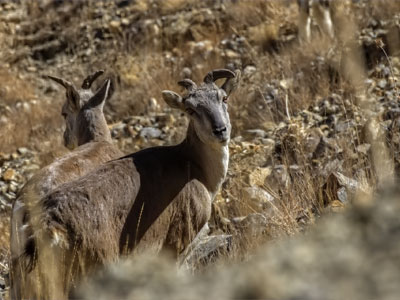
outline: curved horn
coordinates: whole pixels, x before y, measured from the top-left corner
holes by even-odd
[[[180,81],[179,80],[178,85],[179,85],[185,88],[190,91],[192,91],[197,88],[197,87],[196,83],[189,79],[184,79]]]
[[[50,79],[51,79],[56,82],[63,86],[63,87],[67,89],[70,88],[74,88],[74,87],[70,82],[60,78],[48,75],[45,75]]]
[[[94,81],[100,76],[104,73],[104,70],[100,70],[95,72],[94,73],[87,76],[84,80],[82,84],[82,89],[90,89],[91,86]]]
[[[211,71],[205,76],[204,81],[206,83],[210,83],[215,81],[221,78],[231,78],[235,77],[235,73],[230,70],[226,69],[217,69],[212,71]]]

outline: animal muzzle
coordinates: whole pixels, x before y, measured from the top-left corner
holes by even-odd
[[[73,142],[69,137],[67,134],[67,132],[64,132],[63,139],[64,137],[64,145],[67,149],[72,150],[76,147],[75,146]]]
[[[214,126],[212,130],[214,136],[222,142],[224,142],[228,140],[229,136],[228,130],[226,126]]]

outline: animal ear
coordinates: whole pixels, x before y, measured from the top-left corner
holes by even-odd
[[[184,110],[183,101],[182,102],[182,97],[176,93],[172,91],[167,90],[163,90],[165,91],[162,91],[162,95],[165,102],[172,108],[176,108],[182,110]]]
[[[116,86],[115,77],[109,77],[108,80],[110,80],[110,85],[107,96],[107,100],[109,100],[113,95],[116,89]]]
[[[221,88],[225,90],[226,94],[229,95],[236,90],[239,85],[241,77],[241,73],[240,70],[235,70],[235,76],[231,78],[228,78],[222,86]]]
[[[72,83],[70,83],[70,82],[60,78],[47,75],[48,78],[56,82],[61,85],[66,89],[66,93],[67,101],[72,108],[78,110],[80,109],[80,97],[78,92]]]
[[[111,84],[111,80],[107,79],[94,95],[90,98],[85,106],[88,108],[100,107],[102,110],[104,105],[105,101],[108,97],[110,89]]]

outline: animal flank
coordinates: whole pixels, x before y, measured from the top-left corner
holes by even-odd
[[[36,262],[36,252],[38,248],[38,242],[43,245],[44,241],[36,238],[41,236],[46,227],[39,217],[38,210],[42,209],[40,202],[43,197],[60,186],[84,175],[103,163],[122,156],[121,152],[112,144],[111,136],[104,117],[103,110],[104,102],[111,96],[110,89],[111,83],[109,79],[105,80],[102,86],[94,93],[90,90],[92,83],[104,72],[98,71],[89,76],[83,81],[82,89],[76,89],[74,85],[62,79],[48,76],[53,80],[62,85],[66,90],[66,100],[62,109],[62,115],[65,119],[66,127],[64,133],[64,143],[66,147],[74,150],[40,170],[27,182],[18,195],[12,209],[11,224],[11,266],[10,270],[11,278],[11,299],[42,297],[44,293],[51,298],[58,298],[45,287],[37,283],[37,273],[28,271],[34,269]],[[52,229],[51,238],[47,240],[51,248],[65,246],[67,242],[64,232],[61,227]],[[90,128],[89,133],[85,128]],[[87,118],[88,112],[91,117]]]
[[[237,88],[240,78],[240,73],[222,69],[209,72],[199,86],[189,79],[178,82],[188,90],[187,95],[181,96],[171,91],[163,91],[162,95],[168,106],[183,111],[190,120],[185,139],[179,145],[149,148],[108,162],[79,178],[59,186],[39,201],[40,208],[33,219],[39,221],[33,228],[45,228],[37,231],[37,239],[43,241],[36,253],[38,262],[30,273],[41,273],[41,261],[48,259],[49,253],[58,253],[51,256],[56,262],[59,277],[63,277],[63,265],[71,266],[68,279],[59,283],[57,290],[66,292],[60,298],[67,298],[68,292],[79,281],[82,276],[107,263],[117,260],[119,256],[144,252],[157,253],[162,250],[168,250],[177,255],[182,253],[210,218],[212,202],[226,176],[229,159],[229,145],[231,126],[228,111],[228,96]],[[51,242],[55,239],[61,240],[53,232],[64,232],[68,243]],[[220,87],[213,82],[220,78],[226,78],[225,83]]]

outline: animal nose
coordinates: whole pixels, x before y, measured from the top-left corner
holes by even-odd
[[[219,136],[223,134],[227,129],[224,125],[223,127],[214,127],[213,130],[214,135]]]

